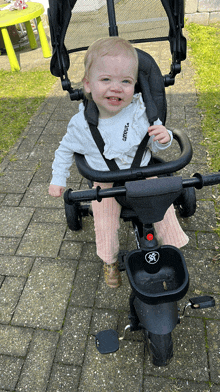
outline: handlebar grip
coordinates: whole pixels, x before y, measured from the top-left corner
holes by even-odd
[[[200,189],[204,186],[210,186],[220,184],[220,171],[217,173],[215,173],[206,175],[202,175],[199,173],[195,173],[192,178],[188,179],[183,179],[182,183],[183,187],[184,188],[191,187],[195,187],[196,189]]]
[[[97,188],[93,189],[77,191],[73,192],[73,190],[71,189],[66,190],[64,194],[64,200],[66,204],[73,204],[74,202],[81,201],[87,201],[96,200],[101,201],[99,194],[99,190],[102,189],[98,186]]]
[[[220,183],[220,171],[217,173],[216,173],[208,175],[204,175],[202,176],[203,182],[203,186],[208,186],[215,185]],[[196,172],[196,174],[195,177],[197,174]]]

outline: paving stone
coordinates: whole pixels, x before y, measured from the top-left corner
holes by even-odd
[[[50,122],[48,122],[44,129],[42,133],[42,136],[52,134],[52,135],[57,134],[60,136],[60,140],[63,137],[66,132],[69,121],[68,119],[62,121],[58,119],[59,120],[53,120],[55,119],[51,118]]]
[[[30,123],[32,124],[37,123],[37,125],[41,127],[45,127],[50,118],[52,113],[50,112],[44,111],[44,105],[42,105],[38,110],[35,115],[31,118]]]
[[[19,378],[20,374],[24,361],[23,359],[1,355],[0,356],[0,388],[1,388],[6,391],[14,391],[16,385]]]
[[[0,354],[2,354],[12,356],[22,357],[26,356],[33,333],[33,331],[29,329],[20,328],[9,326],[2,326],[1,324],[0,329]]]
[[[1,236],[10,237],[19,237],[23,235],[26,229],[26,228],[30,221],[34,211],[32,208],[18,207],[2,207],[1,209],[2,217],[1,215],[0,228],[0,234]]]
[[[204,231],[208,231],[212,232],[214,230],[212,229],[216,227],[216,217],[214,205],[214,202],[205,200],[207,201],[197,201],[197,208],[195,214],[191,217],[182,219],[181,217],[180,222],[181,226],[185,231],[185,229],[197,231],[197,230],[201,230],[201,226],[202,227]]]
[[[171,380],[167,378],[159,377],[148,377],[148,378],[144,380],[144,392],[151,391],[151,390],[155,392],[210,392],[210,389],[208,385],[204,383],[199,383],[182,380],[175,379]]]
[[[61,198],[54,198],[50,196],[48,192],[49,184],[47,183],[38,183],[36,184],[34,183],[30,185],[30,186],[27,190],[21,203],[21,206],[29,207],[50,208],[63,208],[63,199]]]
[[[5,197],[3,202],[2,205],[7,206],[16,207],[14,206],[19,206],[20,203],[23,197],[23,194],[7,194]]]
[[[97,256],[96,251],[96,245],[93,243],[84,243],[83,245],[82,252],[80,257],[82,260],[86,260],[96,262],[102,262],[100,258]]]
[[[86,261],[81,261],[78,266],[76,275],[76,279],[74,283],[70,303],[70,305],[79,306],[92,307],[94,304],[96,292],[97,287],[101,268],[101,263],[97,263]]]
[[[174,348],[174,356],[169,365],[165,367],[155,367],[150,361],[148,353],[146,353],[146,358],[145,375],[148,376],[154,375],[160,377],[168,377],[184,379],[190,381],[205,382],[209,382],[209,375],[207,358],[205,333],[203,320],[189,318],[185,318],[182,324],[178,325],[177,326],[172,333]]]
[[[67,366],[55,364],[52,370],[49,386],[47,390],[47,392],[77,392],[79,380],[80,378],[81,369],[80,367],[72,366]]]
[[[124,341],[120,342],[120,347],[118,351],[114,353],[104,355],[99,353],[95,345],[94,337],[90,337],[87,349],[78,392],[91,392],[95,391],[106,392],[118,391],[123,392],[139,392],[142,388],[143,366],[143,359],[144,347],[143,343]]]
[[[86,344],[91,318],[92,313],[92,309],[86,308],[77,308],[69,307],[66,315],[64,327],[59,344],[56,357],[56,361],[61,363],[77,365],[82,365],[84,360],[85,350]]]
[[[108,287],[104,281],[103,270],[101,273],[101,277],[99,281],[99,285],[97,290],[96,297],[95,307],[102,308],[117,309],[117,310],[121,309],[126,310],[124,309],[129,309],[129,297],[131,290],[130,284],[129,284],[127,276],[125,272],[126,271],[122,272],[122,286],[120,286],[117,290],[113,290],[109,287]]]
[[[40,208],[36,209],[32,219],[33,222],[42,223],[65,223],[66,225],[66,221],[65,212],[63,208],[59,209],[52,208],[50,209],[43,208]]]
[[[214,249],[218,250],[220,246],[220,238],[217,233],[208,233],[198,232],[197,235],[198,246],[201,250],[201,248],[208,249]]]
[[[41,127],[39,128],[35,128],[34,132],[29,133],[24,137],[23,138],[21,143],[18,148],[17,152],[19,155],[20,151],[21,153],[25,152],[31,152],[37,142],[37,141],[43,130],[43,128]]]
[[[20,392],[27,391],[43,392],[46,391],[47,385],[51,370],[54,356],[59,336],[59,334],[54,332],[43,331],[37,330],[39,331],[35,331],[33,339],[31,343],[30,350],[22,370],[16,390]]]
[[[219,392],[220,388],[220,385],[213,385],[211,388],[211,392]]]
[[[16,171],[9,171],[9,169],[6,169],[3,176],[1,176],[0,188],[0,192],[9,193],[24,193],[31,180],[33,176],[33,171],[19,171],[19,173]]]
[[[220,321],[216,321],[215,320],[211,321],[207,321],[207,334],[209,353],[210,368],[211,376],[211,381],[219,384],[219,389],[220,387]]]
[[[40,164],[40,160],[36,160],[36,161],[28,159],[26,160],[17,160],[10,162],[9,163],[8,168],[9,172],[18,171],[30,171],[35,172],[35,171],[39,165]]]
[[[63,241],[63,242],[60,249],[59,256],[63,258],[78,259],[79,259],[82,252],[82,250],[83,244],[72,241]]]
[[[31,159],[43,159],[50,160],[52,165],[52,162],[54,158],[54,153],[55,151],[58,147],[58,143],[54,142],[52,143],[46,143],[43,145],[36,145],[32,150],[29,157]],[[43,158],[44,157],[46,158]]]
[[[51,161],[43,161],[41,162],[40,162],[35,172],[32,180],[32,184],[35,183],[41,183],[39,182],[47,183],[50,181],[52,172],[51,163]]]
[[[12,238],[0,237],[0,254],[9,255],[13,255],[15,254],[17,249],[20,242],[20,238]]]
[[[37,258],[35,262],[17,307],[12,321],[12,325],[35,327],[57,330],[61,328],[65,315],[73,280],[75,273],[77,262],[75,261],[54,260]]]
[[[187,266],[190,278],[190,286],[191,290],[200,290],[203,292],[207,292],[219,294],[220,288],[219,281],[220,283],[220,274],[219,267],[218,263],[212,262],[215,255],[212,251],[206,250],[195,250],[185,249],[184,253],[187,261]]]
[[[100,331],[108,329],[112,329],[116,330],[118,325],[119,315],[117,311],[106,309],[94,309],[90,329],[90,333],[95,336]]]
[[[0,323],[4,324],[8,324],[11,320],[13,314],[15,310],[22,291],[24,287],[26,280],[26,278],[20,277],[6,277],[1,287],[0,292]]]
[[[4,200],[6,195],[4,194],[0,194],[0,204],[2,204]]]
[[[26,277],[29,273],[34,261],[34,259],[29,257],[25,257],[7,256],[1,256],[0,261],[0,274],[3,275],[12,276],[16,276],[20,277],[22,276]]]
[[[66,228],[67,227],[63,224],[39,223],[31,223],[22,239],[17,252],[17,255],[26,256],[36,256],[53,257],[51,258],[57,257],[59,252]]]

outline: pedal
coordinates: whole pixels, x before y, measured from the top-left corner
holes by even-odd
[[[189,299],[191,308],[194,309],[198,309],[214,307],[215,305],[215,299],[211,296],[200,296],[202,297],[197,297],[191,298]]]
[[[119,348],[119,343],[118,334],[115,330],[111,329],[107,330],[101,331],[95,336],[95,340],[96,346],[98,350],[101,354],[105,354],[112,353],[118,350]]]

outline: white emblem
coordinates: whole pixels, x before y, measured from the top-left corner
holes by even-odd
[[[160,255],[157,251],[151,251],[153,252],[148,252],[145,256],[145,260],[150,264],[155,264],[159,261]]]

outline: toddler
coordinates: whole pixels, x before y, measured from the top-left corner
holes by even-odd
[[[99,115],[98,128],[105,143],[104,156],[108,159],[114,159],[120,169],[130,168],[138,146],[148,131],[149,135],[148,147],[141,161],[141,166],[147,166],[151,158],[151,152],[165,149],[171,145],[173,136],[171,131],[167,130],[159,119],[150,127],[141,93],[133,94],[138,75],[138,56],[136,51],[129,42],[119,37],[109,37],[97,40],[89,48],[84,59],[85,71],[83,80],[84,92],[87,98],[94,101],[98,109]],[[77,152],[84,155],[89,165],[95,170],[109,170],[93,138],[84,115],[84,106],[82,102],[79,106],[79,111],[70,121],[67,131],[55,153],[55,158],[52,166],[53,170],[52,180],[49,189],[49,195],[56,197],[61,196],[66,186],[66,180],[69,176],[69,169],[73,162],[73,153]],[[118,232],[121,207],[114,198],[107,198],[100,202],[92,201],[96,239],[97,254],[104,261],[104,275],[106,284],[113,289],[121,286],[121,277],[118,267],[117,257],[119,250]],[[158,239],[163,244],[173,245],[180,248],[188,243],[188,238],[181,228],[176,217],[173,204],[167,211],[162,221],[154,224]],[[113,184],[95,183],[94,187],[110,188]]]

